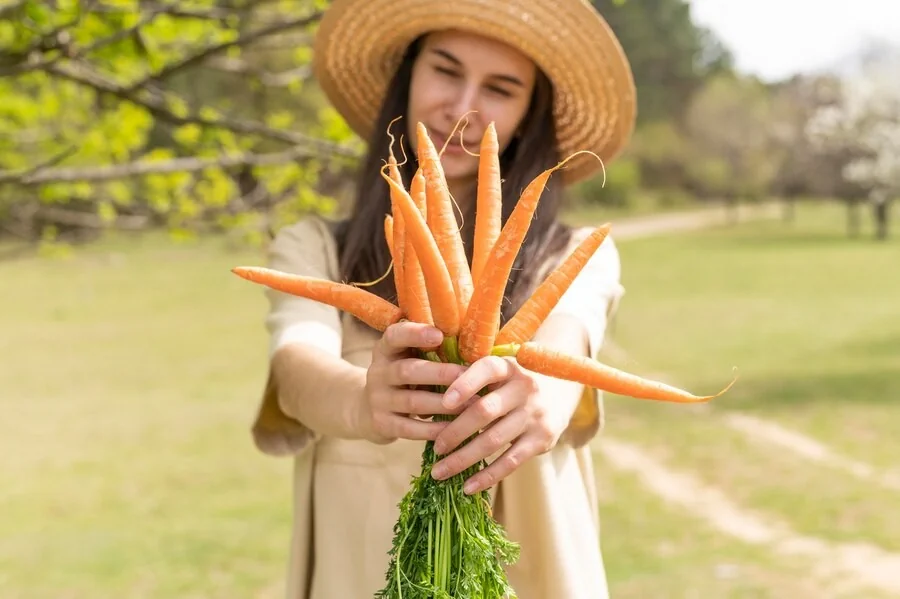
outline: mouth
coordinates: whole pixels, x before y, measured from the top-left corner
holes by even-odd
[[[442,132],[432,131],[430,134],[431,140],[439,154],[446,143],[446,149],[444,150],[444,154],[460,154],[464,153],[463,147],[460,142],[460,137],[458,132],[454,133],[453,138],[447,142],[448,136]],[[465,146],[467,149],[471,147],[471,142],[465,140]]]

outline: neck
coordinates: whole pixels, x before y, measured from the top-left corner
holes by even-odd
[[[473,178],[467,178],[463,179],[448,179],[447,182],[450,193],[458,208],[459,212],[465,214],[471,209],[476,197],[477,187],[477,181]],[[460,218],[460,214],[458,212],[455,217]]]

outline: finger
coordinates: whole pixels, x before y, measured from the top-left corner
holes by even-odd
[[[435,362],[427,360],[412,358],[394,360],[388,367],[386,374],[387,383],[394,386],[417,385],[447,386],[454,382],[460,375],[466,371],[466,367],[458,364]]]
[[[466,440],[512,411],[518,404],[514,386],[507,385],[489,393],[482,397],[476,396],[469,404],[448,426],[436,440],[434,450],[439,456],[453,451]]]
[[[436,414],[455,414],[461,412],[463,407],[452,410],[445,408],[442,404],[442,394],[423,390],[394,389],[385,393],[384,402],[380,407],[388,411],[404,414],[414,414],[420,416],[426,416]]]
[[[422,441],[430,441],[435,439],[446,426],[448,422],[435,422],[419,420],[389,413],[381,413],[376,419],[376,430],[382,436],[394,439],[404,439]]]
[[[516,391],[516,385],[507,385],[472,401],[448,426],[436,440],[434,450],[439,456],[453,451],[465,440],[511,412],[517,407],[519,402]]]
[[[492,487],[511,474],[526,461],[542,453],[542,444],[533,436],[524,436],[516,441],[500,456],[491,464],[468,479],[464,484],[463,489],[466,494],[474,494]]]
[[[474,362],[468,369],[449,386],[444,395],[444,403],[446,407],[452,408],[466,402],[487,386],[507,380],[514,372],[511,362],[503,358],[495,356],[488,356]]]
[[[434,478],[441,480],[449,478],[461,472],[496,453],[521,435],[527,422],[527,416],[523,410],[517,410],[510,414],[482,432],[466,445],[437,462],[432,469],[432,474]]]
[[[383,334],[378,344],[380,353],[387,356],[405,353],[410,348],[416,348],[427,349],[437,347],[443,340],[443,333],[438,329],[430,325],[407,321],[391,324]]]

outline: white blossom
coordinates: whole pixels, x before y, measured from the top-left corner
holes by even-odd
[[[842,80],[840,97],[836,104],[821,108],[808,122],[806,133],[818,149],[826,151],[845,151],[854,157],[846,164],[842,174],[847,180],[855,182],[870,190],[878,197],[900,193],[900,76],[900,57],[873,64]]]

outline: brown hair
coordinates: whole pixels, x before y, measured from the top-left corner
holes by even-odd
[[[361,167],[357,184],[357,195],[350,217],[338,225],[337,236],[341,278],[345,281],[373,281],[383,276],[391,264],[384,234],[384,216],[391,211],[389,187],[380,174],[381,168],[388,161],[390,140],[387,132],[391,122],[398,116],[406,117],[412,69],[418,50],[418,43],[414,42],[407,51],[390,83],[372,135],[368,142],[368,153]],[[539,71],[531,103],[517,136],[499,157],[503,179],[502,222],[506,222],[521,193],[530,181],[543,171],[559,163],[559,155],[556,149],[556,133],[552,110],[552,83]],[[537,284],[540,267],[549,260],[557,258],[570,240],[571,230],[556,219],[562,199],[562,177],[552,176],[543,193],[527,236],[516,259],[506,290],[501,319],[505,323],[530,295]],[[398,149],[393,150],[400,162],[404,153],[409,159],[399,168],[404,184],[408,186],[417,168],[415,156],[404,135],[402,152]],[[474,202],[469,202],[471,214],[463,214],[464,227],[461,231],[470,263],[474,220]],[[367,289],[390,301],[397,301],[393,277],[389,276]]]

